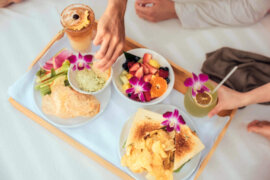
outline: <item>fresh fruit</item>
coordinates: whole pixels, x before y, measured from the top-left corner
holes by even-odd
[[[170,79],[168,78],[165,79],[167,83],[168,85],[170,83]]]
[[[129,72],[128,63],[126,62],[122,64],[122,68],[126,71]]]
[[[150,82],[153,75],[151,74],[147,74],[149,75],[146,75],[143,77],[145,82]]]
[[[120,79],[123,84],[125,84],[129,83],[129,82],[128,78],[124,75],[122,75],[121,74]]]
[[[141,67],[140,63],[134,63],[129,69],[129,71],[136,71]]]
[[[161,67],[159,68],[165,70],[163,71],[168,71],[169,73],[169,68],[167,67]]]
[[[130,75],[135,76],[136,71],[130,71],[129,74],[132,74]]]
[[[159,70],[146,63],[143,64],[146,65],[149,70],[149,72],[153,75]]]
[[[137,62],[142,63],[143,63],[143,59],[141,59]]]
[[[145,74],[149,74],[150,72],[149,68],[145,65],[143,63],[142,65],[144,73]]]
[[[208,92],[204,91],[206,92],[200,93],[198,93],[194,99],[195,99],[196,104],[202,107],[206,107],[210,105],[208,104],[211,104],[212,100],[212,95]]]
[[[128,82],[126,85],[125,83],[122,87],[122,88],[125,93],[127,89],[131,88],[131,86]]]
[[[152,85],[150,92],[151,94],[151,98],[156,98],[161,96],[166,92],[167,88],[167,83],[165,79],[161,77],[155,76],[153,76],[150,82]]]
[[[150,91],[146,92],[143,93],[145,98],[146,102],[148,102],[152,100],[151,96]]]
[[[65,60],[67,60],[68,57],[72,55],[72,52],[68,50],[65,49],[61,51],[55,56],[54,55],[53,62],[54,68],[56,69],[60,68]]]
[[[129,73],[127,74],[126,75],[127,79],[129,79],[133,77],[135,75],[133,75]]]
[[[143,63],[148,63],[149,61],[152,57],[152,55],[147,53],[145,53],[143,57]]]
[[[168,78],[169,74],[169,72],[162,69],[159,69],[159,76],[165,79]]]
[[[143,71],[143,67],[141,67],[136,71],[135,76],[140,79],[141,78],[142,78],[144,74]]]
[[[53,64],[51,58],[50,60],[46,62],[42,68],[47,71],[50,72],[50,71],[53,67]]]
[[[138,62],[141,58],[132,54],[125,52],[124,53],[126,60],[126,62]]]
[[[65,50],[62,50],[57,54],[49,60],[47,61],[43,67],[46,71],[50,71],[53,67],[56,70],[62,66],[62,65],[68,57],[72,55],[72,52],[68,50],[64,49]]]
[[[153,59],[150,59],[149,62],[150,65],[158,69],[160,68],[160,64],[158,63],[159,62]]]
[[[124,70],[125,71],[122,71],[121,75],[127,75],[128,73],[128,72]]]
[[[127,64],[129,71],[130,69],[135,63],[136,62],[128,62],[128,66]]]

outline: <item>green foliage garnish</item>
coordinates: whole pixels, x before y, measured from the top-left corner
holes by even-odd
[[[122,148],[125,148],[127,140],[125,140],[122,146]]]
[[[40,77],[46,74],[46,70],[43,69],[43,68],[39,68],[41,69],[36,73],[36,76]]]
[[[56,74],[55,69],[53,68],[51,68],[51,78],[55,76]]]
[[[70,85],[68,80],[65,80],[64,83],[65,86],[69,86]]]
[[[141,58],[132,54],[125,52],[124,53],[125,57],[128,63],[129,62],[138,62]]]

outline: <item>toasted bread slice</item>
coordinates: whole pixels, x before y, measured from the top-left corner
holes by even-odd
[[[127,146],[138,141],[152,131],[159,129],[162,127],[161,123],[164,119],[161,114],[160,114],[143,109],[140,108],[136,113],[133,119],[133,123],[127,140],[126,145]]]
[[[189,160],[191,159],[205,148],[203,144],[198,137],[195,132],[193,132],[187,125],[183,125],[182,124],[180,133],[176,133],[175,138],[175,143],[176,149],[175,153],[174,170],[178,169],[180,167]]]
[[[180,133],[176,133],[175,136],[175,149],[174,166],[174,170],[178,169],[180,167],[186,162],[192,158],[204,149],[204,145],[203,144],[198,137],[195,132],[194,132],[186,125],[181,125],[181,129]],[[161,122],[165,120],[164,119],[162,115],[154,112],[143,109],[139,109],[135,115],[134,117],[132,126],[126,143],[126,147],[131,144],[136,144],[136,142],[138,142],[152,131],[162,128]]]

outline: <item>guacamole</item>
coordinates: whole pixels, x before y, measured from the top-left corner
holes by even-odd
[[[78,84],[78,86],[81,90],[89,92],[94,92],[98,91],[103,88],[106,83],[106,79],[103,77],[99,76],[96,72],[91,69],[83,69],[85,70],[78,71],[76,75],[76,80]]]

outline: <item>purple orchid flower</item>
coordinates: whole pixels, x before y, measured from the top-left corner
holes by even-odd
[[[73,71],[78,70],[79,70],[79,71],[84,69],[85,68],[90,69],[89,63],[91,63],[93,59],[93,55],[89,54],[84,55],[84,56],[80,54],[79,52],[77,56],[73,54],[74,55],[69,56],[68,59],[73,66],[72,69]]]
[[[144,92],[149,92],[151,88],[151,84],[149,82],[145,82],[142,78],[140,79],[138,79],[138,78],[134,76],[135,77],[133,77],[129,80],[129,84],[130,83],[132,87],[126,90],[127,95],[128,94],[131,94],[130,98],[137,101],[138,97],[141,102],[145,102],[145,97],[143,93]]]
[[[174,112],[167,112],[163,114],[163,116],[165,119],[166,120],[161,123],[161,124],[165,126],[166,126],[167,131],[170,132],[174,130],[178,133],[180,132],[180,124],[185,125],[186,123],[181,115],[179,115],[179,111],[176,109],[175,108]]]
[[[187,78],[184,83],[185,86],[188,87],[192,87],[192,96],[196,96],[198,92],[199,93],[203,93],[205,91],[209,92],[210,90],[203,84],[209,80],[208,75],[204,74],[199,74],[199,76],[195,75],[197,74],[192,73],[193,77],[194,78]]]

